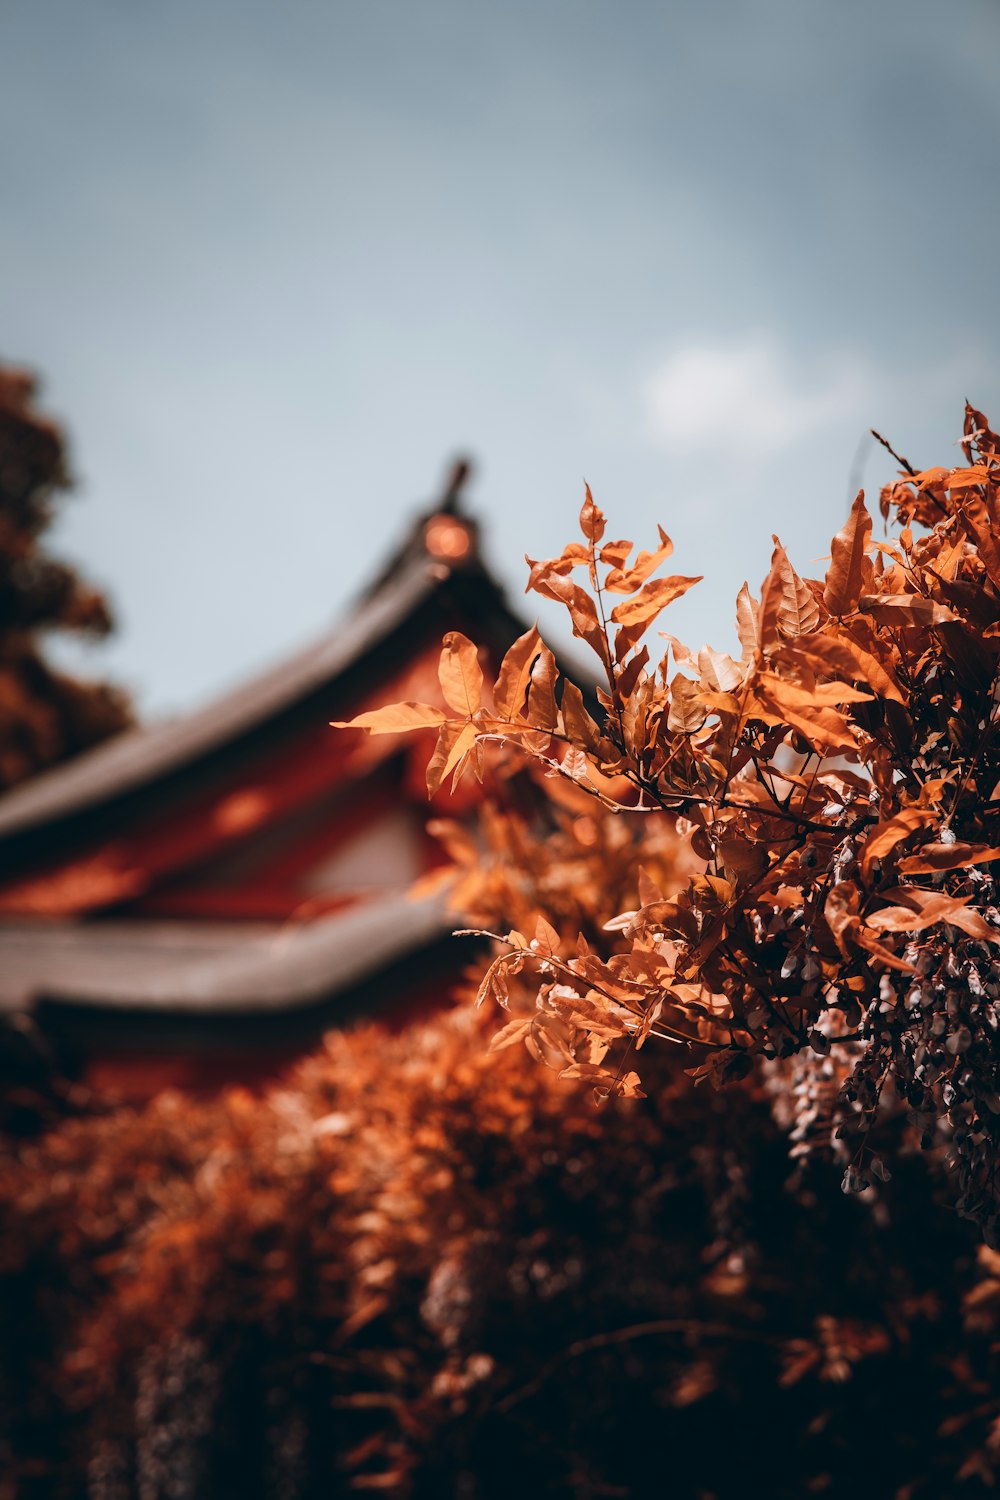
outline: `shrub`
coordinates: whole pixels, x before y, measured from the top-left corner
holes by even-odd
[[[1000,440],[971,406],[964,422],[964,466],[916,473],[910,465],[881,494],[882,515],[898,528],[891,542],[876,542],[862,493],[837,537],[824,581],[800,578],[777,539],[759,602],[744,584],[736,604],[740,659],[705,647],[696,655],[672,637],[655,667],[643,637],[664,609],[698,579],[654,576],[673,550],[666,535],[631,562],[632,543],[605,540],[605,521],[587,489],[578,540],[553,559],[532,563],[528,587],[567,606],[575,633],[595,652],[604,678],[593,715],[574,682],[559,683],[553,656],[534,629],[514,643],[487,698],[476,647],[457,632],[445,637],[439,676],[447,710],[409,703],[362,714],[353,724],[379,734],[436,723],[439,740],[428,766],[428,789],[482,767],[484,747],[500,744],[575,788],[599,816],[660,820],[687,837],[700,863],[678,890],[667,889],[636,860],[626,911],[606,886],[599,850],[577,879],[593,928],[615,935],[613,947],[559,932],[544,912],[551,845],[510,843],[509,860],[518,871],[527,863],[543,900],[537,914],[503,911],[512,880],[501,874],[498,892],[473,877],[461,896],[497,910],[500,948],[479,992],[508,1006],[510,978],[533,978],[533,1008],[515,1016],[503,1033],[570,1077],[588,1078],[602,1097],[640,1093],[634,1057],[648,1039],[689,1051],[695,1078],[721,1084],[770,1073],[773,1061],[798,1057],[806,1107],[790,1111],[802,1150],[812,1137],[828,1139],[842,1159],[844,1191],[865,1191],[888,1174],[877,1131],[882,1108],[906,1110],[906,1141],[947,1154],[959,1212],[981,1224],[988,1245],[999,1246],[1000,915],[995,873],[1000,855]]]
[[[650,1098],[596,1112],[582,1086],[525,1066],[514,1049],[490,1055],[474,1012],[460,1010],[391,1038],[374,1026],[329,1038],[325,1049],[262,1100],[235,1091],[210,1104],[165,1095],[144,1109],[66,1122],[10,1159],[3,1175],[3,1427],[8,1494],[100,1500],[333,1496],[365,1489],[418,1497],[646,1495],[667,1484],[678,1497],[824,1494],[932,1497],[986,1492],[995,1461],[998,1257],[976,1249],[958,1219],[942,1211],[926,1160],[904,1155],[891,1184],[846,1198],[811,1161],[790,1167],[785,1138],[763,1089],[695,1090],[666,1049],[650,1060]]]

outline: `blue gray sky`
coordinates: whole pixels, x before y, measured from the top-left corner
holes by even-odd
[[[479,464],[472,495],[495,567],[516,593],[524,584],[523,552],[547,556],[573,535],[585,476],[616,534],[648,542],[660,520],[676,542],[675,570],[707,575],[666,620],[689,643],[732,644],[732,600],[744,578],[760,583],[776,530],[803,571],[828,548],[860,476],[873,492],[893,468],[863,437],[873,424],[920,465],[952,461],[964,397],[1000,416],[996,265],[1000,226],[1000,7],[995,0],[720,0],[492,0],[0,0],[0,356],[33,365],[45,378],[45,403],[69,424],[80,489],[66,502],[53,544],[111,590],[121,629],[86,665],[126,682],[148,714],[189,706],[278,657],[338,617],[460,450]]]

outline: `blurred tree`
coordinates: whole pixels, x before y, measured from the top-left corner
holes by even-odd
[[[102,637],[111,627],[111,613],[101,593],[81,580],[72,568],[45,555],[39,539],[52,521],[56,494],[71,487],[64,438],[58,426],[34,409],[37,382],[29,372],[0,365],[0,793],[49,766],[107,738],[133,721],[125,694],[103,683],[81,682],[46,663],[39,639],[42,630],[68,629]],[[27,1016],[0,1016],[0,1132],[29,1133],[65,1105],[67,1092],[34,1025]]]
[[[102,637],[111,627],[111,614],[105,598],[67,566],[46,556],[39,541],[52,519],[54,496],[71,487],[64,438],[58,426],[35,410],[36,380],[22,369],[0,366],[0,791],[106,738],[131,723],[131,712],[123,693],[102,683],[81,682],[52,668],[45,659],[38,640],[41,630],[68,629]]]

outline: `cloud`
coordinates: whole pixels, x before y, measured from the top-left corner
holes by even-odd
[[[734,345],[694,345],[676,352],[649,374],[643,390],[647,438],[655,445],[680,453],[723,439],[726,447],[748,456],[765,457],[786,449],[815,431],[859,414],[871,385],[870,375],[862,360],[842,360],[819,375],[807,376],[774,341],[760,337]]]

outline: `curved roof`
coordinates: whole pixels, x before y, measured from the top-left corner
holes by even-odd
[[[150,796],[162,799],[169,777],[217,773],[218,757],[232,747],[239,754],[303,716],[313,715],[318,695],[340,683],[347,702],[371,661],[390,661],[448,621],[474,616],[483,644],[502,651],[525,629],[480,558],[475,524],[450,507],[422,515],[383,573],[347,618],[312,644],[196,712],[130,731],[12,790],[0,799],[0,848],[12,870],[37,857],[40,848],[79,844],[81,836],[104,838]],[[33,1007],[42,1003],[136,1014],[232,1018],[305,1010],[358,988],[409,956],[435,952],[453,925],[439,901],[413,902],[402,889],[359,901],[327,916],[300,922],[211,921],[125,916],[69,920],[58,915],[0,920],[0,1009]]]
[[[402,893],[359,902],[329,918],[284,924],[117,920],[86,922],[5,922],[0,925],[0,1009],[27,1009],[44,1000],[127,1011],[223,1015],[280,1012],[307,1006],[347,991],[400,958],[430,946],[444,938],[454,926],[440,899],[416,901]]]
[[[198,759],[247,732],[344,672],[433,592],[440,580],[441,569],[426,558],[401,573],[362,606],[345,625],[337,627],[306,648],[197,711],[159,723],[128,730],[101,745],[14,788],[0,800],[0,838],[61,817],[154,780]]]

